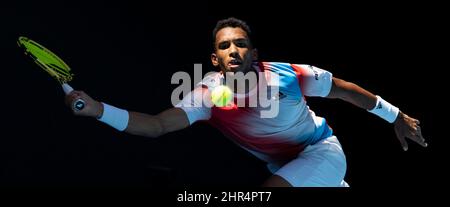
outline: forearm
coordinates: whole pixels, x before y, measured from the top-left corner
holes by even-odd
[[[112,106],[112,105],[101,103],[101,107],[98,107],[99,112],[98,120],[105,123],[118,130],[126,132],[135,135],[151,137],[156,137],[160,136],[165,133],[165,127],[163,127],[162,120],[157,116],[136,112],[130,111]]]
[[[73,114],[83,116],[92,117],[114,128],[119,131],[124,131],[131,134],[152,137],[157,137],[167,133],[182,129],[188,127],[190,123],[186,113],[181,108],[170,108],[156,115],[150,115],[142,113],[129,111],[93,99],[85,93],[81,91],[74,91],[66,96],[66,104],[73,110]],[[76,99],[83,99],[86,103],[85,108],[79,111],[72,109],[73,103]]]
[[[370,112],[375,114],[389,122],[393,123],[397,117],[399,109],[388,102],[384,100],[380,97],[373,94],[357,85],[353,83],[342,80],[337,78],[333,78],[333,83],[332,88],[328,97],[331,98],[338,98],[344,100],[364,109],[368,110]]]

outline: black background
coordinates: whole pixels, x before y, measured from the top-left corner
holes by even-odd
[[[309,64],[329,70],[337,77],[354,82],[394,104],[407,114],[420,120],[423,133],[429,144],[429,148],[422,148],[411,142],[409,152],[403,152],[391,125],[371,114],[342,101],[313,98],[307,99],[310,106],[318,115],[326,118],[340,140],[347,155],[348,168],[346,179],[353,192],[364,192],[368,190],[406,192],[421,194],[444,182],[440,180],[444,173],[437,155],[440,137],[437,133],[437,103],[443,91],[438,80],[442,75],[438,62],[442,57],[436,51],[444,48],[441,40],[444,16],[438,5],[406,4],[398,5],[376,2],[361,4],[317,4],[277,2],[265,3],[219,2],[215,3],[199,2],[168,2],[114,4],[105,2],[86,5],[63,3],[47,6],[40,3],[1,7],[1,50],[2,134],[0,140],[0,186],[7,188],[80,188],[97,187],[158,189],[192,187],[220,188],[259,186],[269,175],[264,164],[232,143],[210,126],[197,124],[185,130],[165,135],[157,139],[133,136],[118,132],[92,119],[73,116],[63,102],[63,93],[53,81],[28,58],[24,56],[16,44],[18,36],[26,36],[46,46],[65,60],[71,67],[76,75],[72,84],[76,89],[83,90],[95,98],[122,108],[153,114],[171,107],[170,94],[177,85],[170,84],[172,74],[178,71],[193,73],[193,63],[203,63],[203,73],[214,70],[209,61],[212,43],[211,32],[217,20],[231,16],[245,19],[252,29],[261,60]]]

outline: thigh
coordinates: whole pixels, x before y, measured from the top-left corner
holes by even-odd
[[[297,158],[289,162],[276,171],[275,174],[283,178],[293,186],[300,187],[335,187],[340,186],[345,176],[346,168],[346,162],[344,153],[340,144],[336,137],[332,136],[307,147],[301,152]]]

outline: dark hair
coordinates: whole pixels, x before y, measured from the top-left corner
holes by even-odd
[[[251,41],[251,32],[250,28],[245,21],[232,17],[229,18],[220,20],[219,20],[216,25],[213,31],[213,47],[215,51],[215,49],[216,35],[218,31],[224,28],[229,27],[236,28],[240,28],[244,30],[247,34],[247,36],[250,42],[250,45],[252,45]]]

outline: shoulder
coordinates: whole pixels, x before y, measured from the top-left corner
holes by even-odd
[[[266,72],[271,72],[280,73],[280,75],[288,75],[299,76],[303,74],[305,70],[310,70],[314,67],[313,66],[306,64],[295,64],[283,62],[259,62],[258,65]]]
[[[263,68],[264,71],[270,71],[274,72],[281,71],[292,71],[292,67],[290,63],[280,62],[258,62],[258,65]]]

